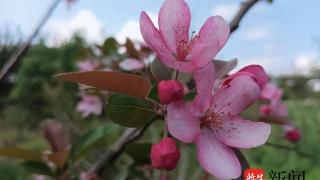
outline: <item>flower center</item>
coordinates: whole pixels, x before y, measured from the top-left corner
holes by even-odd
[[[214,113],[210,113],[210,114],[203,116],[205,117],[200,118],[201,123],[201,127],[205,126],[208,127],[220,127],[222,123],[220,118]]]
[[[189,52],[189,43],[186,41],[180,41],[177,47],[177,60],[181,61],[185,61],[185,59]]]

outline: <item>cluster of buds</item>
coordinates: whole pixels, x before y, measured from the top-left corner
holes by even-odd
[[[292,121],[288,120],[289,119],[289,115],[287,107],[282,101],[282,90],[275,85],[270,83],[267,83],[262,90],[261,94],[261,98],[269,101],[269,104],[263,104],[260,108],[260,113],[262,116],[277,119],[283,119],[284,121],[283,125],[282,125],[284,133],[284,136],[288,141],[293,142],[298,142],[301,138],[301,132],[294,125]]]

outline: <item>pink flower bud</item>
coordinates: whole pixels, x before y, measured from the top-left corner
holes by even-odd
[[[239,76],[243,75],[247,75],[253,78],[257,84],[262,90],[264,86],[265,86],[268,81],[269,78],[262,66],[258,65],[250,65],[243,68],[234,74],[228,77],[223,83],[223,84],[227,84],[231,82],[234,79]]]
[[[171,170],[175,169],[179,160],[180,156],[180,152],[176,145],[176,143],[172,138],[166,137],[157,144],[154,144],[151,149],[151,157],[152,165],[154,168],[161,169]]]
[[[158,95],[161,102],[161,103],[166,104],[168,104],[174,101],[180,100],[182,99],[184,94],[184,90],[183,86],[179,81],[173,80],[162,80],[164,81],[160,81],[158,85]]]
[[[286,139],[292,142],[298,142],[301,138],[301,134],[299,130],[295,128],[295,129],[290,130],[285,132],[285,135]]]
[[[263,116],[269,116],[271,114],[272,110],[271,106],[269,105],[262,105],[260,108],[260,114]]]

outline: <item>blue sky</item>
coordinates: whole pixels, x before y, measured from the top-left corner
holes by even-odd
[[[319,65],[319,59],[318,55],[320,51],[317,39],[320,39],[320,14],[319,10],[320,4],[320,0],[308,0],[308,2],[300,0],[274,0],[274,4],[269,4],[265,2],[261,2],[250,11],[242,22],[240,28],[230,38],[224,49],[219,53],[218,57],[226,60],[237,57],[239,61],[239,67],[252,63],[263,65],[269,73],[276,74],[285,74],[295,72],[305,72],[307,67],[314,65]],[[87,36],[89,41],[96,42],[102,39],[106,36],[115,35],[121,40],[127,35],[133,38],[139,39],[138,19],[141,11],[144,10],[151,14],[154,20],[163,1],[161,0],[141,0],[137,1],[127,0],[78,0],[77,3],[70,7],[63,3],[61,3],[51,19],[41,33],[42,37],[50,37],[53,42],[59,41],[60,36],[67,38],[79,27],[87,29]],[[14,25],[20,28],[24,34],[28,34],[43,14],[51,2],[51,0],[2,0],[0,8],[0,29],[7,25]],[[192,23],[191,30],[197,31],[208,16],[219,14],[229,19],[237,9],[241,1],[237,0],[187,0],[192,12]]]

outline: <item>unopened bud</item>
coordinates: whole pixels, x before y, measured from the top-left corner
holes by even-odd
[[[171,170],[175,169],[179,160],[180,156],[180,152],[176,145],[176,143],[172,138],[166,137],[157,144],[155,144],[152,146],[151,153],[151,157],[152,165],[154,168],[161,169]]]
[[[290,130],[285,132],[285,135],[286,139],[292,142],[298,142],[301,138],[301,134],[299,130],[295,128],[295,129]]]
[[[254,80],[261,89],[267,84],[269,78],[262,66],[258,65],[250,65],[243,68],[234,74],[228,77],[224,82],[224,84],[227,84],[235,78],[242,75],[247,75],[253,78]]]
[[[158,85],[158,95],[161,103],[166,104],[168,104],[174,101],[177,101],[182,99],[184,94],[184,90],[183,86],[179,81],[173,80],[162,80],[164,81],[160,81]]]

